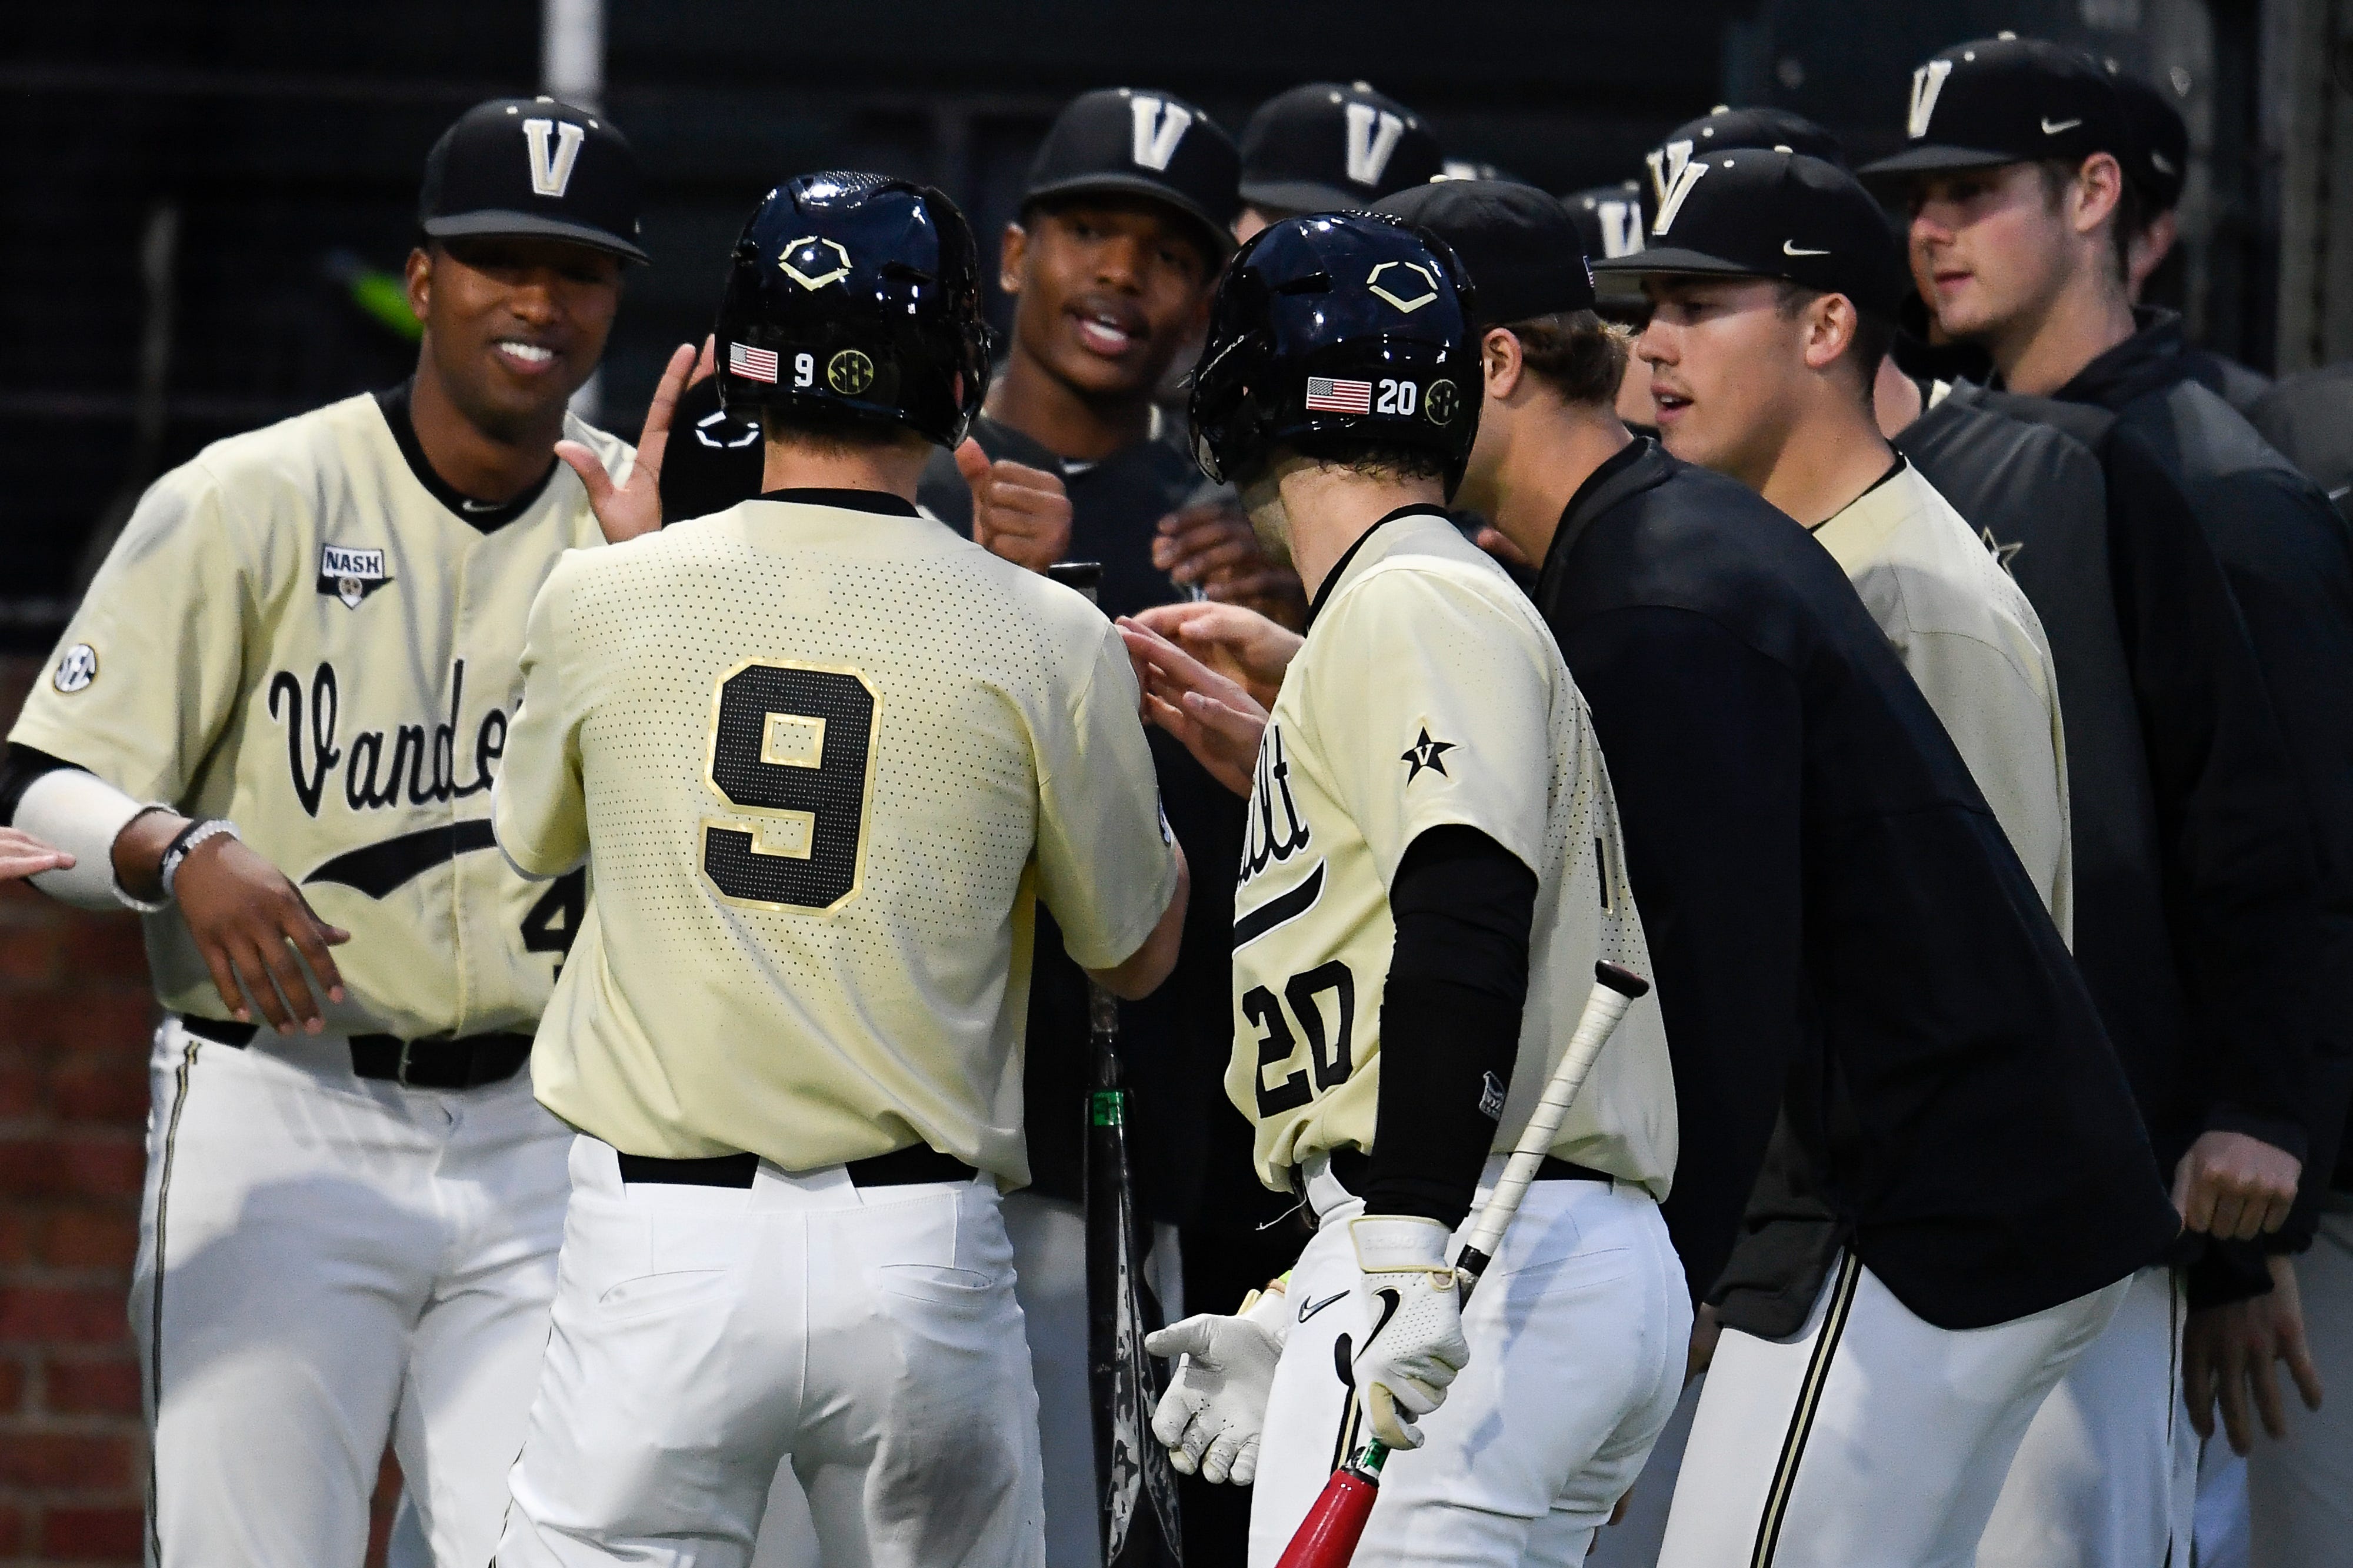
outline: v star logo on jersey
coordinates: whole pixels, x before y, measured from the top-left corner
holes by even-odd
[[[1953,61],[1936,58],[1918,68],[1913,74],[1907,118],[1907,138],[1916,140],[1926,136],[1939,95],[1953,68]]]
[[[2001,568],[2007,573],[2012,571],[2011,563],[2023,549],[2023,542],[2003,542],[1993,534],[1989,527],[1981,527],[1979,535],[1981,542]]]
[[[814,291],[848,276],[852,263],[845,247],[832,238],[811,236],[796,239],[786,247],[778,264],[781,269],[804,289]]]
[[[1377,185],[1407,125],[1401,117],[1367,103],[1351,101],[1345,108],[1346,133],[1345,167],[1347,177],[1354,183],[1371,188]]]
[[[1369,291],[1400,310],[1409,314],[1434,301],[1438,297],[1437,279],[1428,268],[1416,262],[1391,260],[1377,263],[1366,280]],[[1422,291],[1408,300],[1382,284],[1381,279],[1392,269],[1397,269],[1398,276],[1393,280],[1402,288],[1412,289],[1414,278],[1419,280]]]
[[[1457,748],[1457,743],[1433,740],[1425,725],[1420,729],[1417,742],[1399,756],[1399,760],[1409,764],[1408,786],[1411,784],[1422,771],[1431,771],[1442,776],[1451,776],[1442,760],[1444,753]]]
[[[1131,159],[1135,165],[1165,174],[1194,118],[1190,110],[1151,95],[1138,94],[1131,99],[1132,131]]]
[[[529,146],[531,184],[535,195],[559,199],[565,195],[586,133],[576,123],[531,118],[521,124]],[[550,136],[554,136],[557,143],[551,152]]]

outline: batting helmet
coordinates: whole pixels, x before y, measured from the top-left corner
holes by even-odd
[[[987,330],[980,316],[978,252],[967,221],[942,193],[905,181],[857,172],[801,175],[768,194],[737,241],[716,325],[720,396],[731,411],[757,406],[904,427],[941,446],[956,446],[986,394],[990,370]]]
[[[1231,263],[1215,295],[1207,345],[1194,380],[1188,412],[1197,461],[1213,480],[1253,479],[1278,447],[1312,457],[1345,459],[1372,447],[1427,451],[1442,459],[1449,494],[1461,478],[1473,442],[1482,393],[1471,283],[1451,249],[1435,236],[1381,215],[1350,211],[1285,219],[1257,234]]]

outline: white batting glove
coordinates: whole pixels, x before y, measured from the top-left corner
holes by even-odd
[[[1251,1294],[1236,1316],[1196,1315],[1146,1337],[1146,1350],[1155,1356],[1184,1358],[1155,1411],[1151,1426],[1155,1438],[1169,1449],[1172,1466],[1181,1474],[1199,1474],[1206,1481],[1250,1485],[1255,1477],[1271,1386],[1290,1324],[1286,1296],[1280,1290]]]
[[[1356,1380],[1375,1435],[1393,1449],[1419,1447],[1423,1436],[1411,1418],[1426,1415],[1442,1403],[1448,1387],[1469,1360],[1470,1351],[1461,1325],[1458,1272],[1445,1258],[1451,1230],[1437,1221],[1418,1215],[1361,1215],[1349,1223],[1361,1277],[1355,1290],[1367,1331],[1355,1359]]]

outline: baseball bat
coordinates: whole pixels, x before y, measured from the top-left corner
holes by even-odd
[[[1482,1278],[1593,1064],[1631,1003],[1649,992],[1649,983],[1625,967],[1604,961],[1596,964],[1596,980],[1560,1065],[1546,1085],[1458,1258],[1461,1299],[1465,1304]],[[1376,1436],[1335,1470],[1277,1563],[1277,1568],[1344,1568],[1350,1563],[1377,1498],[1388,1447]]]
[[[1092,984],[1088,988],[1092,1078],[1085,1112],[1083,1185],[1089,1334],[1088,1351],[1100,1536],[1106,1568],[1182,1568],[1176,1478],[1166,1449],[1151,1437],[1147,1424],[1160,1390],[1152,1361],[1143,1347],[1146,1334],[1160,1325],[1158,1310],[1143,1280],[1144,1241],[1134,1205],[1126,1137],[1133,1093],[1125,1087],[1118,1047],[1119,1016],[1117,998]],[[1047,575],[1096,602],[1103,568],[1097,562],[1069,562],[1051,564]]]

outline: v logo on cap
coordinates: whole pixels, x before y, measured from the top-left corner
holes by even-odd
[[[1662,204],[1667,200],[1670,191],[1677,183],[1694,151],[1694,143],[1688,140],[1678,140],[1646,153],[1645,160],[1650,169],[1655,198]]]
[[[1943,87],[1953,69],[1953,61],[1940,58],[1932,60],[1915,69],[1913,76],[1907,121],[1907,136],[1915,140],[1926,135],[1935,107]]]
[[[531,184],[535,195],[558,199],[565,195],[586,133],[575,123],[533,118],[521,123],[529,146]],[[550,134],[557,136],[557,144],[551,155]]]
[[[1345,106],[1346,132],[1345,169],[1350,181],[1367,186],[1377,186],[1406,128],[1403,119],[1394,113],[1382,110],[1373,104],[1352,101]]]
[[[1651,232],[1654,237],[1664,237],[1699,179],[1709,172],[1711,166],[1704,163],[1684,163],[1677,171],[1672,188],[1664,193]]]
[[[1133,129],[1131,155],[1134,164],[1165,174],[1185,134],[1194,121],[1191,110],[1153,96],[1137,94],[1131,100]]]

